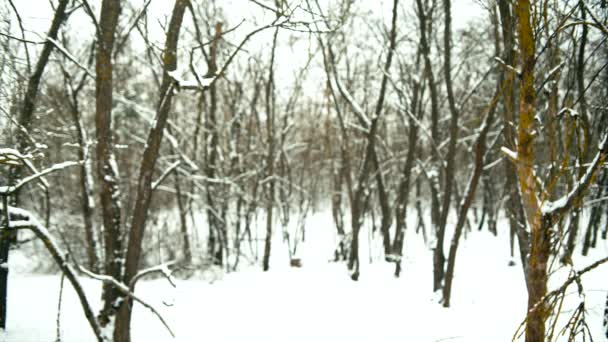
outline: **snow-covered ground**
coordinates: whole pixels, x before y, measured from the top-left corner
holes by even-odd
[[[397,279],[392,276],[393,266],[378,259],[369,265],[369,251],[376,256],[380,249],[375,245],[364,248],[361,281],[351,282],[344,264],[330,263],[334,229],[326,212],[311,217],[307,229],[307,241],[302,247],[303,268],[290,268],[285,261],[286,247],[277,242],[271,271],[265,273],[255,267],[224,275],[210,284],[209,278],[177,279],[175,289],[164,279],[141,281],[136,292],[161,311],[177,336],[173,340],[156,317],[143,307],[136,305],[132,333],[133,341],[413,341],[510,341],[525,315],[526,291],[520,266],[509,267],[508,235],[504,225],[496,238],[485,231],[470,233],[459,249],[451,308],[443,308],[438,302],[439,296],[432,293],[432,255],[419,236],[410,230],[407,234],[402,278]],[[28,273],[23,257],[16,253],[12,260],[9,284],[9,326],[0,339],[8,342],[55,341],[57,333],[57,313],[60,276]],[[602,316],[608,283],[608,264],[584,277],[588,321],[595,340],[603,341]],[[73,291],[66,281],[60,320],[62,341],[95,341]],[[576,258],[577,268],[582,267],[608,254],[608,243],[600,240],[600,245],[587,259]],[[96,280],[82,279],[94,307],[99,308],[100,285]],[[580,300],[574,286],[570,291],[562,314],[567,320],[569,311]],[[561,270],[554,278],[554,286],[567,275],[567,270]],[[364,242],[369,234],[363,230],[361,237]]]

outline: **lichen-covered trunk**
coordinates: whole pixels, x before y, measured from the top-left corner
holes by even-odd
[[[538,200],[534,170],[534,129],[535,103],[536,97],[534,80],[535,58],[535,41],[533,29],[531,25],[530,4],[529,0],[521,0],[516,3],[515,10],[518,22],[519,49],[522,61],[521,76],[517,154],[517,172],[522,201],[528,224],[531,229],[531,245],[528,263],[527,285],[528,289],[528,312],[526,324],[526,342],[533,342],[544,341],[545,335],[545,323],[549,313],[545,303],[541,302],[547,291],[547,263],[550,251],[550,234],[551,220],[542,216]]]

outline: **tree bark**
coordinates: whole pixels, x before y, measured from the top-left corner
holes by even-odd
[[[550,242],[549,229],[551,225],[550,221],[542,217],[536,191],[536,186],[533,167],[534,163],[534,122],[536,93],[534,84],[535,52],[535,40],[530,15],[530,0],[520,0],[515,6],[518,23],[519,46],[522,62],[518,133],[517,158],[517,169],[519,184],[527,220],[531,230],[531,245],[527,280],[528,290],[528,314],[526,324],[526,342],[532,342],[545,341],[545,323],[549,313],[545,303],[541,301],[547,292],[547,282],[548,278],[547,267],[550,250]]]
[[[97,173],[104,231],[103,235],[104,239],[105,256],[104,273],[118,279],[122,277],[122,242],[120,238],[121,234],[121,210],[118,173],[113,147],[112,119],[113,79],[112,49],[114,45],[115,33],[121,8],[120,0],[104,0],[102,4],[97,43],[96,66],[96,114],[95,119],[97,144],[96,148],[97,162]],[[108,325],[117,308],[116,299],[120,297],[119,291],[108,284],[104,284],[102,293],[103,307],[99,315],[99,321],[102,326]]]

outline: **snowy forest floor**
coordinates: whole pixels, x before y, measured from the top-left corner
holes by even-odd
[[[328,215],[319,213],[307,224],[307,239],[301,248],[302,268],[290,268],[285,258],[287,247],[276,240],[270,272],[263,273],[260,267],[252,267],[219,276],[201,275],[186,279],[177,279],[175,289],[164,279],[140,281],[136,294],[155,306],[168,321],[177,336],[174,340],[150,311],[136,304],[132,329],[133,341],[436,341],[510,341],[525,315],[527,295],[520,263],[510,267],[508,232],[505,225],[499,223],[499,234],[496,238],[486,231],[469,233],[466,240],[462,241],[457,260],[451,308],[443,308],[439,303],[440,295],[432,293],[432,254],[421,238],[410,229],[407,233],[402,278],[393,278],[393,265],[377,259],[371,264],[368,253],[364,253],[360,282],[351,282],[344,263],[330,263],[333,245],[327,237],[334,232]],[[9,281],[8,330],[0,334],[0,340],[8,342],[55,341],[57,334],[57,317],[60,276],[35,274],[28,266],[28,257],[16,250],[12,255]],[[603,341],[602,317],[608,284],[608,267],[604,265],[583,277],[588,323],[595,341]],[[61,307],[60,326],[61,342],[95,341],[74,292],[66,281]],[[574,257],[577,270],[608,254],[608,242],[601,240],[589,257]],[[556,333],[562,328],[572,310],[581,300],[573,285],[568,291],[561,322],[557,327]],[[101,284],[95,280],[82,279],[88,295],[95,308],[99,308]],[[563,267],[553,274],[550,288],[557,287],[567,277],[569,269]],[[374,255],[379,248],[373,245],[364,247]],[[369,233],[362,231],[361,240],[367,240]],[[447,234],[446,248],[451,237]]]

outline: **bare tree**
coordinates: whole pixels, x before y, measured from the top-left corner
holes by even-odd
[[[58,5],[55,11],[54,16],[41,52],[35,67],[28,80],[26,93],[24,95],[18,119],[19,130],[17,134],[17,150],[24,151],[30,147],[30,140],[29,131],[31,130],[37,98],[44,71],[49,61],[50,56],[55,46],[52,41],[57,38],[58,33],[62,24],[67,18],[67,12],[68,0],[61,0]],[[0,328],[6,328],[7,314],[7,298],[8,268],[0,268]],[[15,242],[17,237],[16,231],[7,231],[0,236],[0,264],[8,263],[11,243]],[[22,166],[19,164],[10,168],[9,183],[13,183],[22,177]],[[11,197],[10,201],[13,206],[21,206],[19,192],[15,192]],[[18,12],[15,13],[19,16]]]

